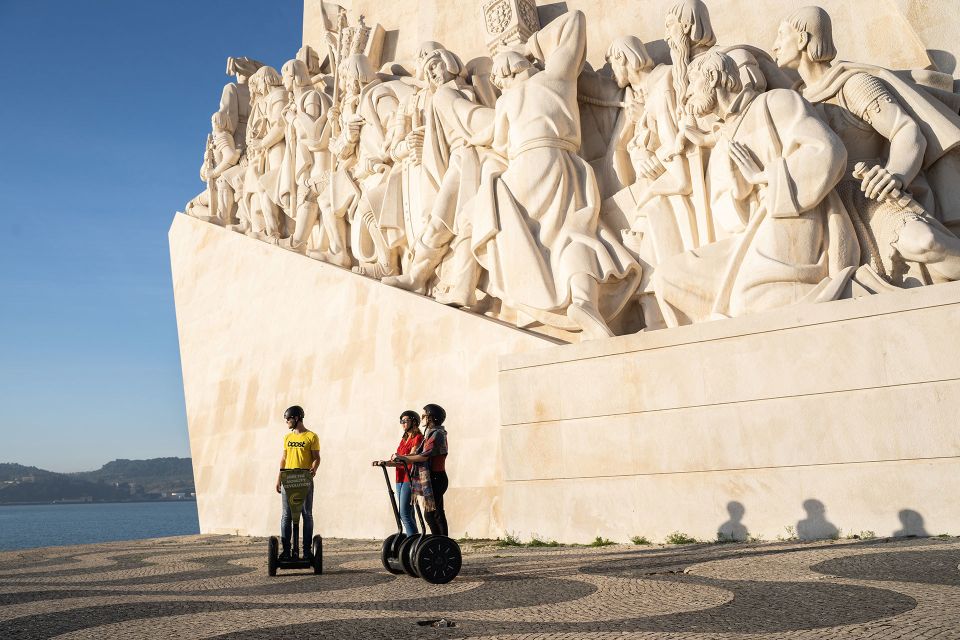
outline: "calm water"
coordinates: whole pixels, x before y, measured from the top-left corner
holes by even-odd
[[[192,501],[175,502],[0,506],[0,550],[11,550],[38,547],[80,544],[181,535],[199,534],[199,527],[196,503]]]

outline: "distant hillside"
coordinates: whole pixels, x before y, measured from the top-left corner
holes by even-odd
[[[94,482],[117,483],[135,483],[144,487],[145,491],[194,492],[194,484],[192,462],[190,458],[167,457],[142,460],[117,459],[104,465],[100,470],[70,474],[76,477]]]
[[[80,501],[122,501],[169,498],[171,493],[189,494],[195,492],[190,458],[158,458],[145,460],[115,460],[95,471],[65,474],[12,463],[0,463],[0,504],[32,502]]]

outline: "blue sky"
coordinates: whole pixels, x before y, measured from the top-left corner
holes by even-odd
[[[210,114],[217,109],[227,55],[248,55],[278,68],[299,49],[302,25],[302,0],[58,0],[0,0],[0,57],[7,69],[0,101],[0,224],[0,462],[17,462],[59,471],[91,470],[112,459],[189,455],[166,233],[174,213],[203,188],[198,175]]]

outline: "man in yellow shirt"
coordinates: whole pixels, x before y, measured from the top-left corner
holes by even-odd
[[[306,429],[303,422],[304,410],[299,406],[292,406],[284,412],[284,419],[290,432],[285,436],[282,456],[280,463],[280,470],[289,469],[310,469],[311,478],[315,476],[320,461],[319,450],[319,442],[316,434]],[[292,534],[292,520],[290,507],[278,474],[276,489],[282,497],[281,535],[282,551],[279,557],[281,561],[291,560],[290,553]],[[313,481],[302,507],[303,533],[303,559],[307,561],[312,560],[311,542],[313,533],[312,502],[313,498]]]

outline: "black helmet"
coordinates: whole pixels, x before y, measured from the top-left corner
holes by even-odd
[[[446,417],[446,412],[442,407],[436,404],[428,404],[423,407],[424,414],[430,415],[436,425],[443,425]]]
[[[297,421],[304,419],[304,410],[299,405],[295,405],[286,409],[284,413],[284,420],[293,419]]]
[[[420,422],[420,416],[415,411],[411,410],[405,410],[400,414],[400,418],[401,422],[404,418],[409,418],[413,425],[419,426]]]

